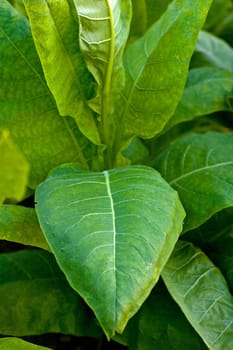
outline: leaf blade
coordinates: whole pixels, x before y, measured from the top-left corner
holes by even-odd
[[[44,184],[40,185],[36,195],[38,204],[36,208],[41,226],[49,242],[51,248],[58,260],[70,283],[93,309],[107,336],[111,337],[116,332],[122,332],[128,320],[138,309],[158,279],[161,270],[171,252],[180,231],[184,214],[176,194],[151,168],[138,166],[115,169],[101,173],[91,173],[82,171],[73,165],[58,168]],[[65,215],[69,220],[68,227],[61,218]],[[163,212],[163,219],[158,219]],[[177,214],[177,221],[172,217]],[[53,205],[54,201],[59,204]]]
[[[71,334],[79,336],[89,336],[98,337],[100,333],[99,329],[92,314],[90,314],[80,297],[71,289],[51,253],[37,249],[39,250],[23,250],[12,253],[4,253],[0,254],[0,274],[1,278],[0,289],[1,300],[5,300],[0,306],[0,331],[2,335],[21,336],[29,336],[33,334],[37,335],[49,333],[56,333]]]
[[[87,90],[91,90],[92,80],[85,67],[78,45],[78,24],[72,9],[72,2],[56,2],[49,0],[43,0],[31,1],[25,0],[25,4],[31,27],[34,41],[43,69],[47,83],[56,101],[59,111],[62,116],[70,116],[74,118],[83,134],[94,143],[99,145],[100,141],[94,116],[89,109],[86,103],[86,99],[88,96]]]
[[[160,132],[174,112],[183,90],[191,56],[194,49],[198,33],[205,20],[211,1],[199,1],[195,2],[195,6],[188,1],[177,0],[171,3],[161,17],[146,33],[144,37],[134,42],[126,51],[125,55],[126,83],[125,88],[122,93],[121,124],[124,123],[125,135],[122,141],[136,135],[145,138],[151,138]],[[122,128],[120,134],[123,134],[123,126]]]
[[[41,248],[50,251],[49,247],[41,230],[39,224],[34,208],[27,208],[22,206],[10,205],[4,205],[0,207],[0,239],[15,242],[22,244]]]
[[[173,253],[163,271],[162,277],[170,293],[182,310],[190,322],[210,349],[216,350],[225,349],[231,349],[232,344],[233,324],[233,299],[230,293],[225,280],[220,272],[207,257],[205,254],[191,244],[183,241],[179,241]]]
[[[195,118],[213,113],[219,111],[229,111],[231,108],[228,101],[231,97],[233,93],[233,74],[219,69],[207,67],[203,67],[201,68],[195,68],[190,70],[182,98],[179,103],[175,112],[164,128],[163,133],[179,123],[189,121]]]
[[[4,201],[6,199],[14,199],[20,201],[23,197],[25,193],[28,181],[29,169],[29,165],[23,154],[19,150],[11,139],[8,130],[3,130],[2,134],[0,134],[0,164],[1,168],[0,179],[0,206]]]
[[[31,343],[25,341],[19,338],[15,338],[11,337],[9,338],[5,337],[7,338],[0,339],[0,350],[7,350],[15,348],[17,348],[17,350],[49,350],[49,348],[43,346],[35,345]]]
[[[199,226],[217,212],[225,208],[232,206],[232,201],[233,195],[232,191],[233,153],[232,133],[223,133],[209,132],[206,134],[191,134],[182,138],[177,140],[155,159],[154,166],[162,175],[178,192],[187,214],[184,226],[184,232]]]
[[[68,162],[75,161],[83,163],[80,154],[85,153],[90,144],[78,130],[78,136],[76,137],[76,126],[70,118],[65,119],[60,117],[57,110],[56,105],[49,91],[44,78],[39,59],[34,46],[28,21],[13,8],[10,5],[6,0],[0,2],[0,77],[1,82],[0,91],[0,129],[9,129],[13,141],[23,153],[30,164],[29,186],[34,189],[47,175],[52,168],[64,162]]]

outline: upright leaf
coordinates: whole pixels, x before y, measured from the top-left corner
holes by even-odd
[[[192,244],[179,240],[173,253],[165,267],[162,273],[163,279],[171,295],[178,304],[191,324],[196,330],[207,345],[212,350],[232,350],[233,325],[233,298],[229,291],[227,284],[221,273],[207,257],[202,251],[196,248]]]
[[[16,336],[37,335],[47,333],[56,333],[71,334],[79,336],[99,336],[100,330],[96,323],[95,319],[81,299],[70,287],[67,282],[65,277],[59,269],[53,256],[47,252],[40,250],[23,250],[14,253],[0,254],[0,296],[1,300],[0,309],[0,335],[7,335]]]
[[[30,245],[44,249],[50,250],[43,234],[40,228],[38,220],[34,208],[27,208],[22,206],[16,205],[2,205],[0,208],[0,239],[20,243],[26,245]]]
[[[169,5],[167,9],[158,21],[148,30],[144,36],[130,45],[126,51],[125,57],[126,83],[122,93],[118,116],[119,120],[119,129],[117,135],[118,141],[117,149],[119,150],[124,142],[135,135],[145,138],[150,138],[159,133],[174,112],[182,94],[189,66],[189,62],[195,46],[198,33],[203,24],[212,0],[198,0],[194,2],[187,0],[175,0]]]
[[[93,75],[97,83],[97,95],[89,104],[99,115],[101,134],[103,142],[111,147],[112,135],[114,124],[110,119],[110,114],[114,113],[113,106],[113,102],[124,84],[124,71],[122,58],[125,45],[127,41],[129,31],[131,15],[131,0],[101,0],[97,1],[89,0],[74,0],[78,14],[80,25],[80,46],[84,55],[88,68]]]
[[[43,0],[26,0],[24,1],[30,21],[33,37],[38,54],[40,58],[47,83],[55,99],[59,111],[62,116],[70,116],[74,117],[82,133],[95,143],[99,144],[99,137],[94,117],[87,105],[86,100],[90,94],[92,80],[84,64],[78,44],[79,29],[77,19],[74,13],[73,8],[72,1],[68,0],[63,1]]]
[[[54,253],[71,286],[80,294],[94,311],[107,336],[112,337],[116,331],[122,333],[129,319],[140,307],[157,281],[163,267],[171,253],[182,227],[184,212],[177,195],[159,175],[151,168],[140,166],[125,167],[102,172],[94,173],[80,170],[76,165],[68,165],[58,168],[39,187],[36,194],[37,210],[41,226]]]
[[[233,73],[220,69],[208,67],[203,67],[201,68],[191,69],[189,72],[188,77],[182,98],[180,101],[174,114],[165,126],[163,132],[165,132],[176,124],[194,119],[194,118],[220,111],[224,111],[232,110],[228,100],[233,96]]]
[[[7,130],[3,130],[2,134],[0,134],[0,190],[0,206],[5,199],[10,199],[21,200],[25,192],[28,180],[29,169],[29,165],[24,156],[12,141]]]
[[[61,118],[58,113],[55,102],[51,95],[45,82],[38,57],[32,39],[29,25],[27,19],[14,10],[6,0],[0,0],[0,82],[0,128],[5,128],[10,130],[12,139],[22,152],[30,164],[30,169],[29,186],[33,188],[46,177],[50,169],[64,162],[77,161],[87,167],[84,154],[90,146],[86,139],[78,133],[76,138],[76,127],[70,119]]]
[[[233,48],[229,45],[222,39],[215,36],[210,33],[203,31],[202,30],[199,34],[197,43],[193,57],[191,62],[192,66],[209,66],[216,67],[233,73]]]
[[[8,338],[7,337],[5,338],[0,339],[0,350],[11,350],[15,349],[20,350],[51,350],[51,349],[36,345],[30,343],[18,338],[12,338],[14,337]]]
[[[212,216],[217,212],[233,205],[233,133],[222,133],[210,132],[206,134],[191,134],[175,141],[164,151],[157,157],[154,163],[155,168],[157,169],[173,188],[177,190],[187,214],[184,226],[184,232],[199,226]]]

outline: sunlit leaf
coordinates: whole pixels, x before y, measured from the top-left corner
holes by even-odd
[[[29,169],[29,165],[27,161],[24,156],[13,142],[10,137],[8,130],[4,130],[0,135],[0,170],[0,204],[2,204],[5,199],[10,199],[21,200],[25,193],[28,180]]]
[[[38,54],[40,58],[47,83],[55,99],[59,111],[62,116],[70,116],[74,117],[84,135],[97,144],[100,142],[98,133],[94,117],[87,105],[86,100],[90,94],[92,80],[85,66],[78,44],[79,28],[77,18],[74,12],[72,1],[34,0],[26,0],[24,1],[30,21],[33,37]]]
[[[30,343],[18,338],[14,338],[12,337],[10,338],[4,338],[0,339],[0,350],[11,350],[15,349],[20,350],[49,350],[49,348],[37,345]]]
[[[233,298],[229,291],[226,281],[219,270],[208,258],[202,251],[196,248],[190,243],[182,241],[178,241],[175,249],[164,269],[162,275],[164,281],[171,295],[178,304],[191,324],[199,334],[207,345],[212,350],[231,350],[232,346],[233,326]]]
[[[93,310],[108,337],[112,337],[116,331],[120,333],[124,330],[127,322],[136,312],[147,297],[158,279],[162,269],[168,258],[182,229],[182,223],[184,216],[184,212],[177,195],[161,177],[158,173],[151,168],[140,166],[125,167],[97,173],[82,171],[74,164],[57,168],[45,182],[40,185],[36,193],[37,211],[42,228],[61,268],[72,286],[85,300]]]
[[[6,0],[0,0],[0,12],[1,16],[0,27],[0,128],[4,128],[9,129],[12,139],[22,152],[30,164],[30,171],[29,186],[35,188],[47,175],[51,168],[64,162],[73,161],[81,162],[85,168],[85,157],[83,154],[89,146],[86,139],[77,132],[74,123],[69,118],[61,118],[58,113],[55,102],[50,93],[44,79],[39,59],[36,52],[31,35],[30,28],[27,19],[14,10]]]
[[[0,208],[0,239],[20,243],[26,245],[30,245],[44,249],[50,250],[43,234],[40,228],[38,220],[34,208],[27,208],[22,206],[16,205],[2,205]]]
[[[159,133],[172,115],[182,95],[191,56],[195,47],[198,33],[204,22],[211,0],[199,0],[194,3],[187,0],[175,0],[169,5],[167,9],[157,22],[148,30],[144,36],[134,42],[127,48],[125,56],[126,84],[121,96],[119,120],[120,120],[116,143],[119,150],[127,139],[136,135],[146,138],[150,138]]]

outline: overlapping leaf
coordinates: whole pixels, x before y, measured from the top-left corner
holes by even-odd
[[[2,205],[0,208],[0,239],[20,243],[26,245],[30,245],[44,249],[50,250],[43,234],[40,228],[36,214],[35,209],[31,208],[27,208],[22,206],[16,205]]]
[[[105,113],[104,108],[111,108],[108,104],[112,102],[112,95],[118,91],[122,86],[124,82],[124,71],[122,59],[124,48],[128,37],[131,14],[131,4],[129,0],[101,0],[97,3],[91,0],[74,0],[77,10],[80,23],[80,46],[84,55],[88,67],[98,84],[98,88],[97,97],[91,105],[104,118],[103,114]]]
[[[3,130],[2,134],[0,133],[0,190],[0,206],[5,199],[21,200],[25,193],[28,180],[29,169],[29,165],[24,156],[12,141],[10,138],[9,132],[7,130]]]
[[[146,138],[152,137],[160,132],[166,123],[173,114],[182,94],[188,70],[190,59],[194,49],[198,33],[204,22],[211,0],[204,1],[199,0],[194,3],[187,0],[175,0],[168,7],[162,16],[147,32],[144,36],[130,45],[126,51],[125,58],[125,66],[127,74],[125,87],[122,93],[122,97],[119,117],[121,121],[118,133],[118,150],[124,139],[137,135]]]
[[[189,323],[178,306],[173,300],[162,283],[158,283],[138,312],[129,322],[124,333],[116,336],[116,340],[128,346],[129,350],[147,350],[156,349],[163,350],[174,349],[185,350],[189,349],[196,350],[206,350],[207,348],[201,339]]]
[[[233,48],[221,39],[205,31],[201,31],[199,34],[197,43],[193,57],[191,62],[192,66],[209,66],[216,67],[233,73]]]
[[[207,257],[202,251],[196,248],[190,243],[179,241],[173,253],[165,267],[162,273],[163,279],[170,293],[180,307],[191,324],[196,330],[211,350],[232,350],[233,323],[233,298],[229,291],[227,284],[221,273]]]
[[[70,287],[57,265],[52,255],[44,251],[38,250],[25,250],[14,253],[0,254],[0,297],[2,302],[0,306],[0,335],[23,336],[50,333],[55,333],[72,334],[80,336],[98,336],[100,333],[100,329],[96,324],[95,319],[81,299]]]
[[[189,73],[186,85],[181,101],[180,101],[174,114],[164,128],[163,133],[175,125],[182,122],[191,120],[197,117],[220,111],[228,111],[232,108],[229,103],[229,99],[233,96],[233,73],[225,71],[221,69],[206,67],[189,70]]]
[[[213,0],[210,10],[208,14],[207,19],[205,24],[205,28],[207,28],[207,30],[216,30],[216,27],[218,27],[220,23],[224,20],[229,13],[230,7],[231,9],[232,4],[231,0]]]
[[[56,2],[52,0],[25,0],[25,4],[30,21],[33,37],[38,54],[40,58],[47,83],[55,99],[59,111],[62,116],[70,116],[74,117],[81,131],[85,135],[97,145],[100,141],[94,117],[87,105],[86,98],[91,97],[92,80],[82,58],[78,43],[79,29],[72,2],[68,0]]]
[[[136,312],[147,297],[159,277],[160,273],[170,254],[181,230],[184,212],[177,195],[160,176],[157,172],[150,168],[142,166],[125,167],[97,173],[82,171],[75,165],[66,165],[55,170],[47,180],[39,186],[36,194],[37,208],[40,223],[52,250],[71,285],[86,301],[94,311],[100,323],[108,337],[114,336],[115,331],[122,332],[129,319]]]
[[[21,339],[17,338],[9,337],[11,338],[8,337],[0,339],[0,350],[9,350],[13,349],[22,350],[49,350],[49,348],[36,345],[33,344],[25,341]]]
[[[78,134],[78,138],[75,137],[75,125],[67,119],[61,118],[58,113],[55,102],[51,96],[44,79],[39,60],[35,50],[29,26],[28,21],[9,5],[8,1],[2,0],[0,3],[0,11],[1,17],[0,28],[0,127],[9,129],[13,140],[26,157],[30,165],[30,174],[29,185],[34,188],[40,181],[46,177],[49,170],[55,166],[67,161],[80,161],[85,166],[82,154],[88,146],[85,138]]]
[[[173,143],[157,157],[154,163],[155,167],[170,184],[174,188],[178,191],[178,192],[187,214],[184,226],[184,232],[199,226],[212,216],[217,212],[233,205],[233,133],[223,133],[210,132],[206,134],[192,134],[177,140]]]

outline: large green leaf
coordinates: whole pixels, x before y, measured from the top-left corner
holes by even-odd
[[[71,0],[64,1],[42,0],[26,0],[24,1],[30,21],[33,37],[48,85],[56,101],[60,114],[64,116],[70,116],[74,117],[82,133],[95,143],[100,142],[94,116],[88,107],[86,102],[86,98],[90,97],[92,80],[85,66],[78,44],[79,30],[78,23]]]
[[[190,2],[190,0],[175,0],[169,5],[167,9],[161,17],[146,33],[143,37],[135,41],[126,51],[125,57],[126,83],[121,96],[119,119],[120,121],[117,136],[117,146],[118,151],[122,147],[122,143],[135,135],[145,138],[150,138],[159,133],[172,115],[182,95],[189,66],[189,62],[195,46],[198,33],[203,24],[212,0],[198,0],[194,2]]]
[[[140,307],[149,294],[159,277],[160,273],[174,246],[182,227],[184,212],[177,195],[161,177],[158,173],[151,168],[140,166],[125,167],[97,173],[80,170],[75,164],[60,167],[52,173],[45,182],[40,185],[36,193],[37,209],[40,223],[52,250],[72,287],[82,296],[94,311],[100,323],[108,337],[112,337],[116,331],[121,333],[129,319]]]
[[[175,141],[164,151],[157,157],[154,163],[155,168],[157,169],[173,188],[177,190],[187,214],[184,226],[184,232],[199,226],[212,216],[217,212],[233,205],[233,133],[222,133],[210,132],[206,134],[191,134]]]
[[[229,110],[232,108],[229,104],[229,100],[233,95],[233,73],[228,72],[221,69],[207,67],[190,69],[183,95],[172,118],[167,123],[163,132],[166,131],[175,125],[182,122],[191,120],[197,117],[213,113],[218,111]]]
[[[0,134],[0,191],[0,206],[4,201],[6,199],[14,199],[18,201],[22,199],[25,193],[28,180],[29,169],[29,165],[25,158],[10,138],[9,132],[7,130],[3,130],[2,134]]]
[[[207,348],[201,339],[189,323],[177,305],[173,300],[162,283],[158,283],[138,312],[129,322],[124,333],[116,336],[115,340],[124,344],[124,345],[128,345],[129,350],[149,350],[153,349],[164,350],[172,349],[177,350],[185,350],[189,349],[194,350],[205,350]]]
[[[0,79],[1,83],[0,88],[0,128],[5,128],[9,129],[13,140],[24,154],[29,162],[31,171],[30,175],[29,184],[33,188],[47,176],[49,170],[55,166],[67,161],[80,161],[85,168],[85,158],[82,153],[89,147],[86,141],[81,135],[75,136],[75,125],[69,119],[61,118],[57,111],[56,105],[48,89],[42,73],[41,66],[32,39],[28,21],[14,9],[10,5],[6,0],[0,0]]]
[[[44,249],[50,250],[43,234],[40,228],[36,214],[35,209],[31,208],[27,208],[22,206],[16,205],[2,205],[0,208],[0,239],[20,243],[26,245],[30,245]]]
[[[39,250],[25,250],[14,253],[0,254],[0,297],[1,301],[0,308],[0,334],[4,335],[21,336],[49,333],[58,333],[71,334],[79,336],[98,336],[100,331],[93,316],[81,299],[69,286],[64,276],[58,267],[53,256],[45,251]]]
[[[205,31],[201,31],[199,34],[197,43],[194,54],[192,58],[191,65],[194,66],[211,66],[216,67],[233,73],[233,48],[221,39]]]
[[[179,241],[173,253],[165,267],[162,273],[163,279],[170,293],[180,307],[191,324],[196,330],[211,350],[232,350],[233,325],[233,299],[230,293],[226,282],[221,273],[202,251],[194,247],[191,243]]]
[[[36,345],[30,343],[18,338],[14,338],[13,337],[9,338],[6,338],[0,339],[0,350],[49,350],[49,348]]]

